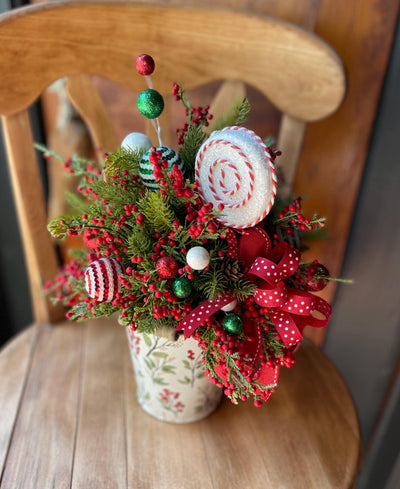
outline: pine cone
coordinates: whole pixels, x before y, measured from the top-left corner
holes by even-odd
[[[240,263],[237,259],[226,257],[225,257],[221,265],[221,269],[224,274],[227,278],[227,279],[232,281],[237,280],[243,276],[242,268],[241,267]]]

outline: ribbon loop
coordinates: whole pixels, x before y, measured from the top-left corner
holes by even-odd
[[[254,295],[255,301],[262,307],[266,307],[270,308],[281,307],[287,302],[288,296],[287,290],[283,282],[281,280],[274,289],[266,289],[258,288]]]
[[[199,326],[203,323],[210,317],[223,307],[228,304],[233,300],[229,294],[225,294],[214,300],[208,300],[204,302],[198,306],[187,316],[181,321],[175,329],[175,331],[183,330],[185,339],[189,338]]]
[[[236,236],[233,231],[228,233],[229,252],[228,256],[235,256],[238,252],[238,258],[243,262],[249,277],[257,282],[257,289],[254,295],[255,301],[260,307],[268,308],[268,314],[285,346],[289,348],[294,346],[301,341],[303,328],[307,325],[315,327],[323,327],[328,323],[331,313],[331,308],[329,304],[319,297],[298,289],[287,287],[284,281],[296,272],[300,264],[301,252],[285,242],[278,243],[271,251],[269,237],[263,229],[255,227],[244,231],[237,246]],[[185,339],[191,336],[198,327],[219,310],[233,300],[229,294],[225,294],[217,299],[205,301],[180,322],[176,330],[184,330]],[[319,319],[313,316],[314,311],[322,314],[325,319]]]

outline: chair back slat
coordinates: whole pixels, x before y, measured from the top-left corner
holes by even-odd
[[[242,81],[234,80],[226,81],[222,84],[210,105],[210,112],[214,118],[210,126],[212,130],[214,124],[224,117],[234,104],[240,103],[246,96],[246,86]]]
[[[40,174],[33,144],[33,140],[28,111],[24,111],[11,115],[2,118],[3,128],[9,160],[10,173],[24,247],[26,264],[30,283],[30,289],[34,316],[36,321],[48,321],[60,317],[60,309],[50,306],[42,290],[43,284],[54,277],[58,270],[58,264],[56,255],[50,235],[46,230],[47,218]]]
[[[277,146],[282,153],[280,157],[277,160],[278,169],[282,170],[283,181],[279,191],[282,198],[287,198],[291,195],[296,174],[297,166],[302,148],[306,123],[290,116],[284,113],[282,116],[279,132]]]
[[[66,88],[69,99],[88,127],[91,135],[98,159],[103,160],[103,151],[113,152],[118,148],[119,144],[115,131],[102,100],[99,95],[97,90],[89,75],[85,74],[75,75],[67,77]]]

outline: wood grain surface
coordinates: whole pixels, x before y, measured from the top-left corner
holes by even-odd
[[[109,319],[76,325],[66,324],[54,328],[44,324],[30,328],[8,345],[0,354],[0,489],[120,489],[181,489],[247,489],[348,489],[352,487],[358,468],[359,432],[355,409],[347,389],[338,373],[326,357],[309,342],[303,342],[296,355],[297,362],[292,369],[282,371],[280,385],[269,403],[258,409],[248,402],[235,406],[226,400],[208,419],[185,425],[176,425],[157,421],[141,410],[135,399],[135,383],[124,329]]]
[[[132,61],[134,53],[151,52],[158,63],[153,82],[163,94],[170,92],[172,72],[184,80],[186,88],[192,88],[219,78],[234,79],[245,77],[247,82],[260,90],[283,112],[301,120],[314,120],[326,116],[337,108],[344,96],[345,80],[341,60],[329,46],[316,36],[280,20],[227,10],[221,11],[190,7],[185,8],[131,4],[126,2],[60,2],[40,4],[20,10],[19,15],[5,14],[0,23],[0,43],[12,45],[0,53],[0,61],[6,74],[0,81],[0,112],[4,114],[12,113],[25,108],[36,99],[47,85],[63,76],[89,72],[99,74],[132,89],[141,90],[143,85],[141,77],[133,76]],[[297,94],[301,89],[302,97],[294,96],[293,84],[297,86]],[[18,70],[8,68],[15,67],[14,59],[18,59]],[[190,46],[188,42],[188,33],[197,33],[190,36]]]
[[[37,321],[55,321],[64,316],[61,307],[50,307],[48,299],[42,294],[42,287],[47,281],[55,277],[58,270],[58,263],[52,240],[46,228],[47,222],[46,208],[41,179],[35,153],[32,133],[28,111],[24,111],[2,118],[4,136],[8,155],[9,168],[20,228],[24,245],[25,256],[34,316]]]

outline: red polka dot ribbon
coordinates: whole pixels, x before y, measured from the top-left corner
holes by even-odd
[[[292,347],[301,341],[303,328],[307,325],[315,327],[323,327],[328,323],[331,312],[331,307],[326,301],[307,292],[294,288],[288,288],[283,281],[296,272],[300,262],[301,254],[299,250],[282,241],[268,254],[267,258],[257,257],[250,268],[249,275],[256,277],[258,287],[254,296],[257,304],[268,309],[268,314],[286,347]],[[322,314],[326,319],[318,319],[312,316],[314,311]]]
[[[287,348],[293,347],[302,340],[302,332],[305,326],[322,327],[328,323],[331,313],[331,307],[326,301],[305,291],[294,288],[287,287],[284,281],[295,273],[300,263],[301,252],[285,242],[280,243],[271,250],[271,244],[267,233],[260,228],[255,227],[244,231],[237,244],[234,232],[230,233],[228,238],[229,248],[228,256],[237,256],[243,263],[249,277],[256,282],[257,288],[254,297],[257,304],[264,308],[268,309],[268,314],[283,342]],[[224,294],[217,299],[205,301],[195,309],[179,323],[176,330],[183,330],[185,338],[190,337],[199,326],[224,306],[232,301],[232,297],[228,294]],[[322,314],[325,319],[319,319],[313,316],[314,312]]]
[[[175,330],[178,331],[183,329],[185,340],[192,335],[196,329],[210,317],[223,307],[228,304],[233,300],[229,294],[225,294],[214,300],[207,300],[201,304],[196,308],[187,316],[179,323]]]

